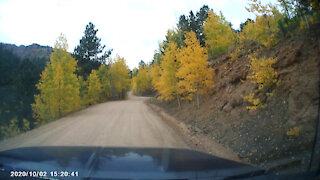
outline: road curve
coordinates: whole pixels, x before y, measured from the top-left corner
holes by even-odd
[[[0,151],[21,147],[40,146],[93,146],[116,147],[164,147],[189,148],[178,134],[171,128],[154,112],[144,103],[147,98],[134,96],[129,92],[128,100],[112,101],[92,106],[83,110],[79,111],[30,131],[0,142]]]

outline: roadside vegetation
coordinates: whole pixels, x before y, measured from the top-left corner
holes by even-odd
[[[317,119],[317,114],[319,91],[319,41],[320,9],[319,2],[315,0],[304,1],[292,0],[280,0],[275,4],[263,4],[258,0],[249,0],[247,11],[255,15],[255,19],[249,19],[241,24],[238,30],[233,29],[231,23],[224,17],[222,12],[216,12],[205,5],[196,13],[191,12],[187,15],[181,15],[176,27],[168,30],[164,40],[156,51],[152,62],[142,67],[149,75],[148,84],[142,87],[138,81],[141,67],[134,70],[132,85],[136,94],[143,95],[146,90],[153,91],[154,98],[150,102],[161,107],[167,112],[187,124],[192,134],[202,134],[220,143],[236,152],[240,158],[255,163],[266,162],[304,152],[309,153],[313,143],[315,123]]]
[[[66,39],[62,34],[60,36],[55,44],[54,51],[50,57],[50,61],[42,73],[40,81],[36,86],[40,93],[35,96],[35,103],[32,105],[34,118],[36,119],[36,124],[43,124],[85,107],[103,102],[109,99],[122,99],[126,98],[126,93],[130,84],[129,70],[123,57],[118,56],[114,59],[112,59],[106,64],[103,56],[97,58],[97,54],[103,52],[96,50],[100,48],[100,40],[89,41],[91,42],[95,42],[94,46],[87,46],[95,49],[82,48],[81,53],[77,52],[79,45],[76,49],[77,56],[84,58],[88,53],[86,52],[96,52],[87,57],[82,64],[88,63],[92,65],[89,70],[87,65],[83,68],[77,66],[77,60],[72,57],[67,51],[68,44]],[[94,28],[90,22],[85,32],[93,32],[88,30],[88,28]],[[96,61],[91,57],[96,57]]]
[[[1,121],[0,128],[0,139],[13,136],[54,120],[85,107],[110,100],[122,99],[126,99],[126,93],[130,86],[130,71],[126,64],[125,59],[117,55],[114,59],[108,58],[113,50],[104,50],[105,47],[100,44],[101,39],[96,36],[97,30],[93,24],[89,23],[79,44],[72,53],[67,52],[68,46],[66,37],[62,34],[57,38],[53,51],[48,59],[46,65],[41,66],[36,64],[39,61],[22,60],[21,64],[17,70],[10,72],[15,66],[19,59],[2,45],[0,50],[5,52],[1,56],[1,72],[14,82],[13,87],[11,85],[7,88],[23,93],[26,93],[27,98],[21,98],[22,100],[27,99],[28,101],[21,103],[20,111],[26,109],[24,114],[10,112],[14,111],[18,103],[4,99],[1,110],[1,115],[6,116],[7,121]],[[1,84],[10,83],[10,81],[6,82],[4,77]],[[14,77],[14,72],[19,73]],[[8,106],[11,102],[13,106]],[[6,91],[2,87],[1,90]],[[12,93],[8,92],[9,96]],[[8,60],[12,59],[17,61]]]
[[[249,19],[240,25],[240,30],[233,29],[231,23],[227,21],[222,12],[216,13],[207,6],[203,6],[196,15],[191,11],[189,16],[181,15],[176,28],[167,30],[166,40],[159,44],[159,49],[155,51],[154,58],[150,64],[140,63],[139,68],[134,70],[132,81],[132,87],[134,92],[139,95],[152,91],[156,92],[158,100],[170,101],[176,100],[180,108],[180,100],[185,100],[195,103],[198,109],[200,108],[199,98],[210,94],[214,88],[214,76],[213,69],[210,65],[213,59],[220,57],[227,53],[231,52],[231,60],[235,61],[239,55],[240,51],[245,49],[250,52],[247,58],[251,60],[248,66],[251,70],[251,74],[246,77],[259,86],[258,92],[268,88],[268,92],[264,95],[272,95],[272,90],[277,84],[277,73],[273,66],[278,59],[274,58],[258,57],[259,53],[274,46],[283,38],[293,36],[298,31],[302,32],[319,23],[319,14],[320,16],[319,4],[316,0],[307,2],[291,0],[279,0],[278,5],[272,4],[263,5],[259,0],[249,0],[249,6],[246,10],[255,14],[256,18],[253,20]],[[247,108],[254,109],[262,106],[259,99],[254,98],[255,92],[243,96],[244,99],[253,105]],[[251,49],[246,46],[251,42],[255,42],[260,45],[260,49]]]

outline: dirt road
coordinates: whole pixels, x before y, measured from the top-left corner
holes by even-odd
[[[167,147],[188,148],[178,134],[171,128],[154,112],[143,102],[147,98],[133,96],[130,92],[128,100],[116,101],[112,101],[92,106],[88,108],[72,114],[28,132],[0,142],[0,151],[19,147],[38,146],[114,146],[137,147]]]

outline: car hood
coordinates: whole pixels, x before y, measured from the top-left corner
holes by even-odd
[[[249,165],[221,158],[200,152],[184,149],[162,148],[131,148],[115,147],[111,148],[101,147],[64,147],[33,147],[21,148],[0,152],[0,169],[3,171],[21,170],[28,171],[44,171],[48,172],[55,171],[59,172],[64,171],[71,172],[78,171],[81,178],[89,178],[136,179],[195,179],[202,178],[209,179],[216,178],[235,177],[259,173],[264,173],[261,169],[256,168]]]

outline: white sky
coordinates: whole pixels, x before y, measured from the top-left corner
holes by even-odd
[[[216,12],[222,11],[227,20],[230,21],[235,29],[239,28],[239,24],[249,18],[255,17],[249,13],[244,9],[248,2],[245,0],[160,0],[156,1],[150,0],[90,0],[86,1],[72,0],[0,0],[0,42],[9,43],[19,45],[29,45],[33,43],[52,46],[61,32],[65,34],[68,40],[69,46],[69,51],[73,52],[75,46],[78,45],[87,24],[90,20],[99,30],[97,36],[102,39],[102,43],[108,48],[113,48],[112,57],[118,54],[125,58],[130,69],[137,67],[140,60],[147,62],[151,61],[155,50],[157,49],[158,45],[165,37],[167,30],[176,26],[180,15],[184,14],[188,14],[191,9],[195,14],[203,5],[207,5]],[[263,0],[263,2],[274,2],[277,0]]]

